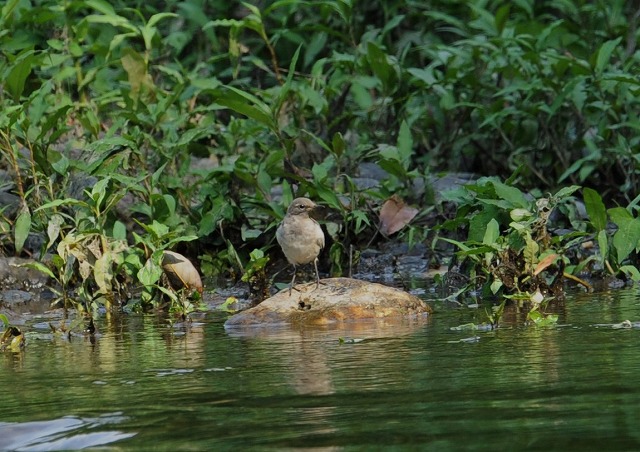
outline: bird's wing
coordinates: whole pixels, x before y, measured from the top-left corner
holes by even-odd
[[[282,241],[284,237],[285,232],[284,229],[283,222],[281,222],[278,227],[276,231],[276,238],[279,244],[282,246]]]
[[[319,245],[320,249],[323,249],[325,245],[325,237],[319,224],[316,221],[316,225],[317,225],[320,232],[316,240],[316,243]]]

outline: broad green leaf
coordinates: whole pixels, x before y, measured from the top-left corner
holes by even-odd
[[[375,42],[369,41],[367,44],[367,58],[371,69],[377,78],[381,81],[385,91],[391,91],[391,87],[393,80],[394,73],[392,67],[389,63],[387,55]]]
[[[336,132],[333,137],[332,144],[332,148],[333,152],[338,158],[341,157],[344,152],[346,148],[346,145],[343,137],[341,133],[340,132]]]
[[[629,277],[636,283],[640,282],[640,272],[637,267],[636,267],[632,265],[625,265],[620,267],[620,271],[627,275]]]
[[[597,236],[598,245],[600,252],[600,263],[603,264],[608,257],[609,253],[609,247],[608,238],[605,230],[600,230]]]
[[[597,54],[595,66],[595,72],[600,75],[604,70],[610,63],[611,55],[615,49],[620,43],[622,39],[621,36],[613,40],[610,40],[602,44]]]
[[[0,13],[2,22],[5,22],[13,12],[16,7],[21,1],[22,0],[10,0],[1,8]]]
[[[472,216],[472,217],[469,221],[469,226],[468,241],[481,242],[486,232],[488,223],[492,220],[496,218],[498,209],[493,206],[487,206],[483,211]]]
[[[633,251],[638,248],[638,245],[640,241],[640,219],[635,218],[618,223],[618,229],[613,237],[613,244],[616,250],[618,264],[621,264],[629,255]]]
[[[159,238],[163,237],[169,233],[169,227],[155,220],[153,220],[152,224],[148,226],[148,230],[154,234],[157,238]]]
[[[607,214],[605,206],[599,193],[592,189],[588,188],[583,188],[583,194],[586,210],[592,225],[597,232],[604,230],[607,220]]]
[[[23,206],[15,222],[14,227],[14,239],[16,252],[19,253],[22,251],[25,242],[29,234],[31,227],[31,215],[29,209],[25,206]]]
[[[105,177],[107,178],[99,179],[93,187],[90,194],[91,199],[94,201],[96,208],[101,208],[105,197],[108,185],[111,179],[110,177]]]
[[[4,81],[4,85],[9,93],[13,96],[14,100],[18,101],[24,90],[26,81],[32,70],[36,58],[33,50],[29,50],[18,57],[13,64]]]
[[[230,86],[226,86],[224,90],[217,90],[214,94],[214,101],[220,105],[225,106],[236,112],[246,116],[259,122],[268,127],[272,130],[276,131],[277,129],[269,108],[266,104],[251,94]]]
[[[616,208],[611,208],[607,210],[607,212],[611,220],[614,224],[619,225],[626,221],[632,220],[633,216],[626,208],[620,207],[614,207]]]
[[[495,245],[497,240],[500,236],[500,230],[498,222],[493,218],[488,222],[485,232],[482,243],[486,245]]]
[[[160,278],[162,274],[162,267],[152,258],[148,259],[143,267],[138,271],[137,275],[138,279],[142,284],[146,286],[150,286],[156,283]]]
[[[494,187],[498,198],[503,199],[507,201],[516,207],[527,208],[530,204],[526,199],[523,193],[517,187],[510,186],[498,181],[491,181]]]
[[[127,236],[127,232],[126,225],[122,222],[118,220],[114,222],[113,226],[112,235],[114,239],[121,240],[126,240]]]

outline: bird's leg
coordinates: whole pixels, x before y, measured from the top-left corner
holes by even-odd
[[[316,274],[316,289],[318,288],[321,283],[320,280],[318,268],[317,263],[318,263],[318,259],[316,258],[314,261],[314,266]]]
[[[290,284],[289,291],[289,296],[291,296],[292,292],[292,290],[296,275],[296,267],[297,266],[293,265],[293,276]]]

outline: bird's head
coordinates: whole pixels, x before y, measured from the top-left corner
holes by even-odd
[[[307,198],[302,197],[294,199],[288,208],[287,214],[291,215],[295,215],[308,214],[319,206]]]

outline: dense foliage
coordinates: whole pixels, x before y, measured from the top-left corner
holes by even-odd
[[[9,0],[2,7],[0,22],[0,147],[3,190],[18,197],[0,208],[0,247],[6,253],[54,253],[52,273],[62,287],[82,286],[82,298],[105,303],[125,297],[132,282],[144,285],[143,303],[151,302],[160,282],[163,251],[174,248],[196,259],[203,274],[241,277],[265,291],[266,267],[274,250],[274,229],[290,199],[304,193],[334,210],[328,225],[330,271],[342,274],[353,249],[362,249],[376,233],[376,208],[395,193],[421,210],[414,223],[400,232],[400,238],[414,243],[433,239],[441,230],[425,227],[428,212],[435,209],[449,219],[447,229],[467,231],[467,236],[453,238],[469,256],[490,253],[475,263],[491,275],[491,253],[502,253],[507,244],[521,254],[532,238],[497,215],[524,208],[526,229],[539,217],[531,197],[514,195],[514,190],[563,204],[571,225],[582,234],[596,233],[602,249],[601,264],[616,275],[635,254],[638,239],[622,254],[605,228],[608,218],[633,232],[639,184],[637,158],[640,123],[638,25],[640,15],[631,2],[457,0],[368,3],[345,0],[289,0],[249,3],[198,0],[161,2]],[[462,208],[449,217],[429,186],[430,176],[442,171],[464,171],[498,178],[476,182],[453,200]],[[577,188],[558,190],[573,185],[592,187],[587,210],[598,218],[578,219],[571,210]],[[538,250],[521,272],[531,271],[547,250],[561,256],[572,243],[562,241]],[[610,219],[598,193],[629,207]],[[364,184],[364,162],[376,164],[385,176]],[[464,241],[483,243],[474,253]]]

